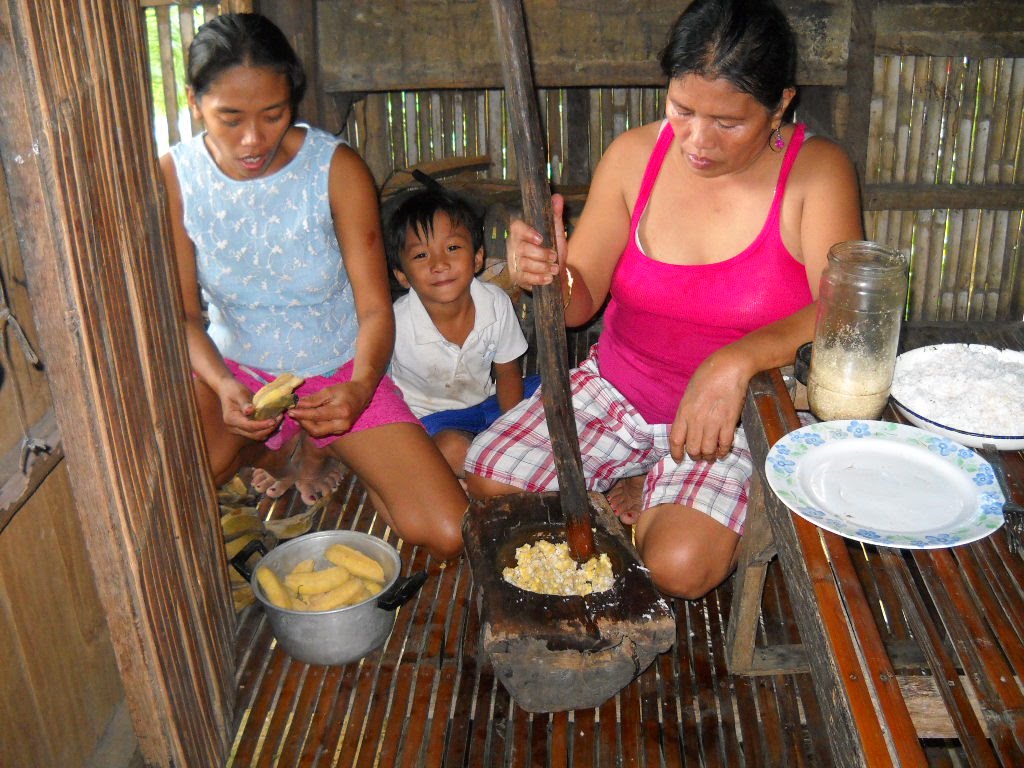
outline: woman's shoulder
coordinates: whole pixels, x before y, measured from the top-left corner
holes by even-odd
[[[846,150],[837,142],[827,137],[819,135],[809,135],[805,140],[794,163],[791,176],[791,185],[813,189],[830,188],[855,182],[856,174],[853,164]]]
[[[796,230],[804,230],[809,215],[812,228],[817,227],[820,234],[827,229],[830,242],[848,238],[860,228],[860,187],[856,170],[845,149],[832,139],[822,136],[814,136],[806,139],[793,166],[786,189],[783,217],[787,218],[786,210],[788,209],[790,226]],[[807,254],[806,243],[798,250]]]
[[[192,176],[202,167],[201,163],[207,157],[202,132],[191,137],[186,138],[168,148],[158,159],[158,163],[165,181],[172,182],[177,185],[179,175]]]
[[[845,149],[838,143],[829,137],[808,133],[801,148],[796,162],[806,170],[825,171],[834,164],[847,165],[852,164]]]
[[[343,138],[321,128],[305,123],[297,123],[292,127],[304,131],[303,141],[311,146],[321,146],[331,148],[341,145],[346,147],[349,143]]]
[[[161,164],[168,163],[182,163],[194,161],[198,157],[205,151],[205,146],[203,142],[203,132],[200,132],[190,137],[184,138],[180,141],[170,146],[159,158]]]
[[[334,145],[330,152],[330,172],[333,178],[339,179],[344,178],[351,182],[360,179],[373,184],[373,178],[368,166],[360,154],[346,143],[341,142]]]
[[[624,182],[633,173],[642,174],[657,143],[663,127],[667,130],[672,130],[662,121],[647,124],[625,131],[614,139],[604,152],[598,166],[598,173],[612,173],[614,177]]]

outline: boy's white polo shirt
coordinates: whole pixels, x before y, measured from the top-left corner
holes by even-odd
[[[509,297],[500,287],[474,278],[469,287],[475,307],[475,324],[462,347],[447,341],[436,328],[418,296],[412,290],[395,301],[396,341],[389,374],[402,391],[406,401],[416,416],[477,405],[495,392],[491,364],[514,361],[526,351],[528,345]]]

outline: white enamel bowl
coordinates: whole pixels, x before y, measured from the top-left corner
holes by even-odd
[[[901,392],[898,382],[898,375],[901,365],[911,365],[930,355],[938,354],[943,347],[968,347],[977,345],[933,345],[909,351],[899,356],[896,363],[897,377],[894,381],[891,396],[895,409],[912,424],[918,427],[953,440],[963,445],[974,448],[982,448],[986,444],[992,444],[1000,451],[1024,450],[1024,435],[1003,435],[963,430],[950,425],[939,413],[923,413],[908,406],[901,399]]]

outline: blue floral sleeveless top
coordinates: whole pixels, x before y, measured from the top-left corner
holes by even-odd
[[[288,370],[304,377],[329,373],[353,357],[357,325],[352,289],[343,262],[329,203],[328,181],[331,158],[341,140],[324,131],[303,124],[307,134],[296,156],[285,166],[269,176],[251,180],[233,180],[222,172],[208,153],[201,134],[171,148],[183,199],[185,228],[195,247],[199,283],[209,311],[209,334],[224,357],[277,374]]]

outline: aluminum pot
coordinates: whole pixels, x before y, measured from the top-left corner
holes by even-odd
[[[414,595],[426,578],[426,573],[421,571],[407,577],[401,577],[401,560],[396,549],[377,537],[355,531],[335,530],[306,534],[280,545],[265,555],[258,565],[274,569],[282,579],[301,561],[312,558],[318,568],[331,566],[322,554],[332,544],[344,544],[377,560],[384,570],[385,582],[381,593],[358,604],[325,611],[308,611],[284,609],[274,605],[267,599],[254,575],[250,579],[252,590],[268,616],[273,633],[281,647],[296,660],[317,665],[343,665],[360,659],[383,644],[393,629],[396,609]]]

